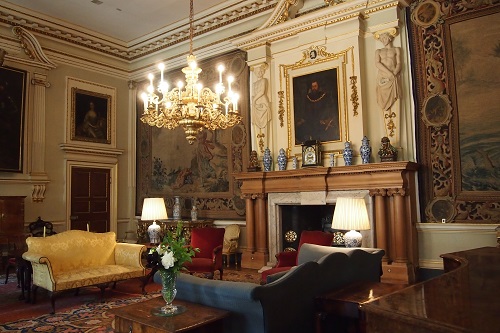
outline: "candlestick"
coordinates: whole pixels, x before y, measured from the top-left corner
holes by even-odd
[[[43,237],[46,237],[46,226],[44,226],[43,229]]]
[[[89,224],[87,222],[87,230],[89,233]]]

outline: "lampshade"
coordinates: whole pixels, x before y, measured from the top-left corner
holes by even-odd
[[[365,200],[362,198],[339,197],[336,202],[332,223],[332,229],[351,230],[343,236],[346,247],[357,247],[361,246],[362,235],[355,230],[366,230],[370,229],[370,225]]]
[[[167,219],[168,217],[165,205],[163,198],[145,198],[143,204],[141,219],[142,221],[152,220]]]

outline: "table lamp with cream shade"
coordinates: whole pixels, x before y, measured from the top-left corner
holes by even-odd
[[[339,197],[336,202],[331,228],[334,229],[345,230],[349,230],[344,236],[344,242],[346,247],[360,247],[362,243],[362,234],[356,230],[370,230],[370,225],[366,205],[364,198],[343,197]]]
[[[168,217],[165,205],[163,198],[145,198],[143,204],[142,211],[141,220],[144,221],[152,220],[153,222],[148,228],[148,233],[150,240],[151,244],[160,244],[160,226],[155,221],[160,220],[168,219]]]

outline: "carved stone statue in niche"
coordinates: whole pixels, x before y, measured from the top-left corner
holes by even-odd
[[[378,69],[376,87],[377,103],[382,110],[385,124],[386,135],[394,139],[397,144],[399,140],[399,130],[400,106],[396,101],[400,99],[400,87],[399,76],[401,69],[401,48],[392,46],[392,42],[397,33],[396,28],[391,28],[375,33],[375,38],[381,41],[384,47],[375,51],[375,65]]]
[[[268,79],[263,76],[268,67],[267,63],[264,63],[259,66],[255,66],[253,70],[256,76],[256,79],[253,84],[253,93],[251,109],[251,119],[252,123],[255,127],[259,143],[259,147],[261,147],[261,152],[263,151],[263,147],[268,144],[267,139],[267,128],[271,118],[271,110],[270,101],[268,97]]]
[[[268,89],[268,80],[263,77],[267,67],[265,63],[255,68],[254,71],[257,77],[256,81],[253,84],[253,91],[254,93],[252,101],[252,122],[257,128],[261,129],[265,128],[270,120],[271,120],[270,103],[269,99],[267,95]]]
[[[385,111],[391,108],[395,101],[400,98],[399,78],[399,74],[401,70],[400,55],[401,49],[398,47],[393,47],[392,43],[395,33],[395,28],[393,34],[388,31],[382,32],[380,35],[376,34],[376,38],[381,41],[384,46],[382,49],[377,49],[375,53],[375,64],[378,69],[377,82],[377,104]]]

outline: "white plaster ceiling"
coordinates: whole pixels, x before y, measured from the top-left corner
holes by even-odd
[[[177,24],[189,17],[189,0],[183,0],[2,0],[1,2],[8,2],[21,7],[21,11],[25,9],[46,15],[48,20],[55,18],[74,26],[81,27],[127,43],[147,38],[151,34]],[[194,0],[194,7],[195,19],[201,15],[209,15],[222,9],[246,1],[230,0]]]

